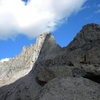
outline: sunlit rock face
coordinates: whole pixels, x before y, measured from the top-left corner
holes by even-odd
[[[29,73],[33,67],[35,62],[36,62],[37,59],[41,50],[43,44],[46,37],[48,33],[46,33],[42,35],[37,39],[36,44],[32,45],[29,46],[31,47],[28,47],[24,46],[22,51],[21,54],[20,54],[17,56],[11,59],[8,60],[10,61],[5,61],[0,63],[0,86],[5,85],[6,85],[13,82]]]
[[[1,84],[0,93],[0,100],[52,100],[100,100],[100,26],[96,24],[87,24],[89,25],[85,25],[82,29],[76,36],[73,40],[67,47],[61,48],[55,41],[53,36],[49,33],[45,33],[43,34],[37,39],[36,44],[32,45],[29,47],[23,47],[22,53],[20,54],[16,57],[6,62],[2,63],[0,63],[0,77],[1,81],[0,86]],[[9,84],[10,85],[4,86],[7,84]]]

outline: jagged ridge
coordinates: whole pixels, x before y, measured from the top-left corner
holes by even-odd
[[[42,47],[43,47],[44,42],[45,42],[48,37],[48,35],[51,35],[48,33],[44,33],[43,35],[39,35],[41,36],[36,40],[36,44],[29,46],[31,47],[26,47],[24,46],[22,51],[21,54],[20,54],[17,56],[13,58],[6,62],[2,63],[0,63],[0,69],[1,67],[0,74],[0,86],[5,85],[6,85],[13,82],[29,73],[32,69],[34,65],[34,64],[38,58],[40,52]]]
[[[35,46],[36,46],[34,50],[31,52],[33,53],[31,62],[32,70],[25,76],[19,80],[18,80],[14,83],[10,85],[0,88],[0,100],[51,100],[62,100],[60,99],[67,100],[71,100],[76,99],[76,100],[80,99],[84,100],[100,100],[100,49],[100,26],[96,24],[88,24],[83,27],[83,28],[77,35],[74,39],[67,47],[63,48],[62,48],[58,45],[56,43],[52,35],[47,33],[41,35],[38,41]]]

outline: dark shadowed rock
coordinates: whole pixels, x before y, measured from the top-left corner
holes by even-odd
[[[39,73],[38,74],[36,78],[37,82],[42,86],[43,86],[51,80],[55,78],[55,76],[53,72],[45,70],[46,71],[42,71]]]

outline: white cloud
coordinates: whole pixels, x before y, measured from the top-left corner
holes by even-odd
[[[10,38],[19,34],[24,34],[30,37],[34,37],[40,34],[41,33],[45,32],[49,32],[53,31],[56,27],[64,18],[68,19],[69,16],[74,13],[78,12],[82,6],[86,1],[87,0],[30,0],[26,6],[24,2],[20,0],[0,0],[0,39],[3,39]]]
[[[2,63],[6,61],[9,61],[11,59],[9,58],[3,58],[5,59],[1,59],[0,62],[2,62]]]

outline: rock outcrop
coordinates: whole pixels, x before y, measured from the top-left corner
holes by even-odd
[[[41,89],[40,93],[35,100],[100,100],[100,85],[87,79],[81,78],[75,78],[69,77],[67,78],[57,78],[49,82]]]
[[[21,54],[20,54],[14,58],[13,58],[8,61],[3,62],[3,64],[1,61],[0,66],[0,86],[5,85],[6,85],[13,82],[29,73],[32,69],[34,65],[34,64],[38,58],[39,55],[42,47],[43,47],[44,43],[50,34],[49,33],[45,33],[39,37],[36,41],[36,44],[29,46],[31,47],[26,47],[24,46],[22,51]]]
[[[32,45],[28,48],[24,46],[22,53],[16,57],[7,62],[1,63],[0,64],[0,87],[1,85],[0,92],[0,100],[52,100],[100,100],[100,26],[96,24],[88,24],[87,26],[86,24],[73,40],[67,47],[62,48],[55,42],[54,38],[51,34],[47,33],[41,35],[38,39],[36,43],[37,44]]]

